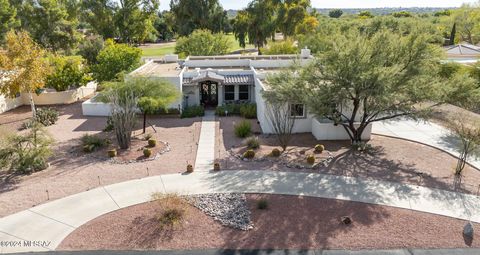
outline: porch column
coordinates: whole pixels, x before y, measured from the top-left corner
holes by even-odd
[[[239,87],[238,85],[234,85],[234,100],[237,101],[239,100]]]

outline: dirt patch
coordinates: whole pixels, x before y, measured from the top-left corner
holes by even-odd
[[[255,195],[247,195],[247,200],[252,213],[254,228],[248,231],[236,230],[222,226],[192,206],[182,227],[174,230],[159,231],[154,216],[160,209],[156,203],[147,203],[116,211],[100,217],[82,226],[69,235],[59,246],[57,250],[120,250],[143,249],[205,249],[209,248],[278,249],[294,248],[301,249],[319,248],[324,249],[383,249],[406,248],[445,248],[480,247],[480,233],[476,233],[472,243],[463,239],[462,231],[465,221],[426,213],[422,213],[404,209],[329,199],[278,195]],[[267,210],[256,210],[256,201],[261,198],[267,199],[269,206]],[[345,225],[339,221],[341,216],[350,216],[353,221],[352,225]],[[478,228],[479,224],[474,225]]]
[[[100,134],[105,127],[107,117],[91,117],[83,116],[80,103],[57,107],[60,112],[59,120],[56,124],[46,128],[55,140],[54,151],[54,156],[50,161],[51,166],[46,170],[27,176],[14,176],[0,172],[0,217],[14,213],[48,201],[47,199],[53,200],[95,188],[101,186],[154,175],[185,172],[187,164],[194,164],[201,125],[200,118],[181,119],[177,118],[166,118],[158,116],[149,116],[147,132],[154,134],[155,140],[169,143],[170,150],[154,160],[123,165],[113,164],[107,160],[88,156],[77,152],[81,145],[80,138],[86,134],[94,135]],[[140,118],[133,135],[142,138],[142,122]],[[3,119],[3,113],[0,118]]]
[[[480,171],[470,166],[466,166],[463,175],[461,188],[454,188],[454,171],[457,159],[449,154],[429,146],[394,138],[373,135],[369,142],[371,149],[367,152],[360,152],[351,150],[350,141],[318,141],[312,134],[306,133],[293,135],[291,145],[286,150],[290,157],[304,162],[305,157],[301,152],[305,150],[305,154],[311,153],[316,144],[324,144],[326,152],[316,156],[324,157],[329,154],[334,158],[326,165],[320,165],[315,169],[305,168],[301,169],[289,167],[283,163],[281,158],[277,159],[271,157],[267,160],[254,161],[244,161],[232,155],[230,151],[241,153],[244,149],[245,140],[235,137],[233,129],[233,123],[237,123],[242,119],[238,117],[224,117],[219,119],[217,141],[217,161],[221,163],[221,168],[225,170],[263,170],[313,172],[327,174],[379,179],[389,181],[407,183],[429,187],[475,194],[480,190]],[[260,155],[268,153],[274,148],[280,148],[274,135],[258,135],[261,145],[258,150]],[[317,161],[322,160],[317,157]]]

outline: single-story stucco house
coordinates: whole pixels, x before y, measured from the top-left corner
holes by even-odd
[[[229,56],[192,56],[180,61],[176,55],[168,55],[160,60],[150,60],[127,76],[127,77],[147,77],[151,79],[164,79],[173,83],[183,96],[176,102],[172,104],[170,108],[182,109],[189,106],[200,105],[211,108],[228,103],[251,102],[256,104],[258,121],[264,133],[274,133],[266,117],[265,108],[265,103],[261,92],[267,88],[265,81],[267,75],[289,66],[295,62],[301,65],[307,63],[313,59],[309,49],[303,49],[299,55],[244,56],[237,55]],[[334,125],[331,121],[317,118],[308,112],[304,104],[296,104],[291,106],[291,117],[296,119],[293,133],[300,133],[310,132],[319,140],[346,140],[350,138],[343,127]],[[83,103],[83,114],[90,116],[108,116],[110,112],[110,106],[96,102],[94,98]],[[364,140],[370,139],[371,125],[364,132]]]

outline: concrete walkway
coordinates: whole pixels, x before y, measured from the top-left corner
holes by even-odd
[[[195,163],[195,171],[206,171],[213,170],[213,166],[215,157],[215,135],[216,131],[215,122],[215,111],[205,111],[205,115],[202,119],[200,135],[199,141]]]
[[[456,157],[459,155],[457,149],[460,145],[459,139],[453,135],[445,128],[437,124],[426,121],[422,121],[418,122],[411,120],[399,119],[401,120],[393,120],[374,123],[372,127],[372,133],[405,139],[425,144],[442,150]],[[480,158],[478,154],[470,157],[468,161],[469,163],[478,169],[480,169]]]
[[[381,205],[385,205],[452,217],[480,223],[480,197],[411,185],[350,177],[325,175],[314,173],[282,172],[264,171],[227,171],[213,172],[202,171],[191,174],[173,174],[151,177],[129,181],[98,188],[37,206],[32,208],[0,219],[0,253],[54,250],[67,235],[83,224],[104,214],[118,209],[149,201],[152,193],[159,192],[185,194],[218,193],[257,193],[299,195],[355,201]],[[35,247],[27,241],[43,241]]]

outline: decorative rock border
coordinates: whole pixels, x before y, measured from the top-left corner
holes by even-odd
[[[159,143],[163,143],[165,146],[165,148],[159,151],[155,154],[155,156],[143,159],[137,160],[133,159],[133,160],[122,161],[117,158],[111,158],[107,160],[112,164],[125,164],[138,163],[156,160],[159,156],[168,152],[171,150],[170,146],[168,142],[158,141]]]
[[[223,225],[229,227],[246,231],[253,228],[253,224],[251,220],[251,213],[248,207],[245,194],[231,193],[216,193],[214,194],[204,194],[187,196],[185,197],[188,202]]]
[[[273,160],[272,157],[266,156],[258,157],[251,159],[244,158],[243,156],[236,153],[231,149],[230,149],[226,152],[228,152],[230,156],[234,157],[235,159],[240,160],[246,162],[263,162],[267,161],[273,163],[278,163],[288,168],[299,169],[316,169],[322,166],[327,167],[333,159],[333,156],[331,152],[327,151],[326,153],[328,154],[328,158],[322,160],[310,166],[299,163],[291,162],[286,162],[284,158],[285,158],[284,154],[280,155],[279,160]]]

